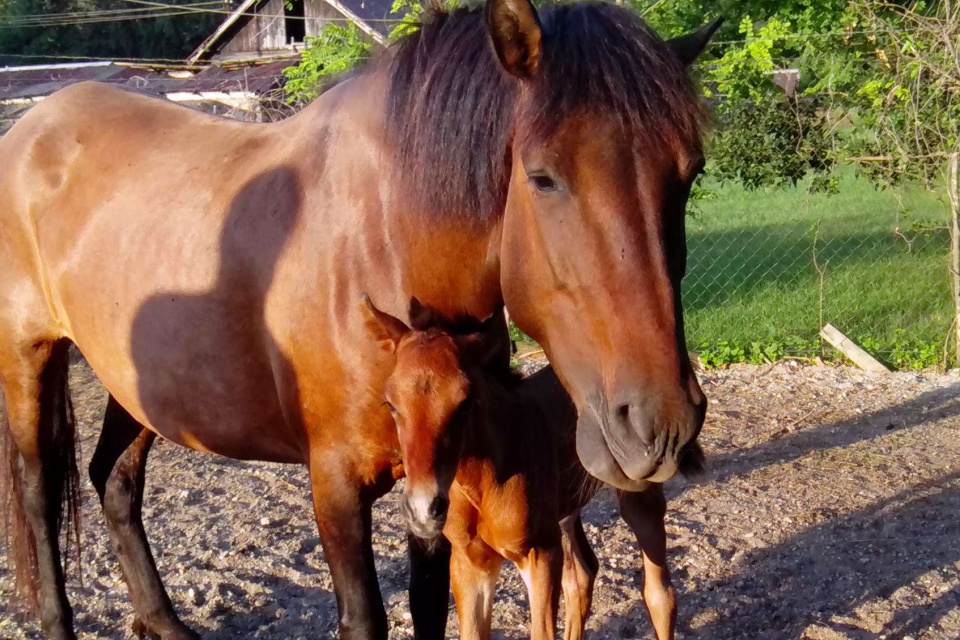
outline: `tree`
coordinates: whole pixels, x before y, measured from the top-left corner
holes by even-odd
[[[307,38],[303,55],[299,64],[284,71],[286,79],[284,90],[288,104],[300,106],[316,98],[329,83],[346,74],[369,58],[373,46],[363,39],[353,23],[343,27],[329,23],[317,37]],[[392,42],[416,30],[424,10],[423,5],[416,0],[393,0],[391,13],[397,16],[398,22],[390,32],[388,39]],[[457,6],[456,0],[447,0],[446,7],[453,8]]]
[[[225,11],[230,9],[229,3],[203,5],[202,10],[192,10],[181,15],[133,19],[138,6],[121,0],[0,0],[0,64],[24,64],[34,62],[47,62],[60,57],[145,58],[183,59],[222,21]],[[167,11],[141,6],[141,15],[159,15]],[[165,4],[184,5],[195,4],[200,0],[164,0]]]
[[[960,366],[960,4],[949,0],[931,5],[921,2],[902,4],[860,0],[856,7],[865,27],[877,34],[873,60],[876,73],[855,95],[860,102],[852,107],[860,110],[866,135],[860,139],[858,149],[872,177],[880,182],[895,183],[910,180],[919,180],[934,188],[946,188],[951,211],[951,270],[955,311],[956,362]]]
[[[356,25],[352,23],[342,26],[331,22],[315,37],[307,37],[305,44],[305,49],[298,65],[285,69],[284,74],[286,79],[284,90],[289,104],[302,105],[315,99],[323,90],[327,83],[347,73],[369,56],[372,45],[361,37]]]

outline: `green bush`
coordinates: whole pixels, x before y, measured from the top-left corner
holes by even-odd
[[[362,39],[357,26],[351,22],[344,25],[330,23],[317,36],[306,38],[305,47],[300,64],[283,70],[286,81],[284,87],[287,102],[291,104],[303,104],[311,101],[320,95],[328,83],[343,75],[368,58],[373,44]]]

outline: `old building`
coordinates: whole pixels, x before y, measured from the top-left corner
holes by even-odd
[[[373,42],[385,45],[390,28],[399,18],[391,12],[392,0],[269,0],[244,0],[202,44],[189,57],[188,62],[207,60],[230,60],[289,55],[300,50],[306,37],[317,35],[329,23],[354,23],[363,36]]]

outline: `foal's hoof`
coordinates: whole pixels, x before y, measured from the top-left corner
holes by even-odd
[[[201,640],[200,635],[184,625],[181,624],[179,628],[168,631],[170,632],[165,632],[160,635],[161,640]]]
[[[132,625],[132,630],[140,640],[147,638],[163,640],[201,640],[201,637],[195,632],[178,620],[171,624],[154,627],[150,627],[139,618],[135,616]]]
[[[151,637],[151,635],[145,624],[137,617],[135,616],[131,625],[132,630],[139,640],[144,640],[144,638]]]

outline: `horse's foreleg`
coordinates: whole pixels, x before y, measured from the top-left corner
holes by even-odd
[[[590,611],[595,580],[600,565],[585,535],[580,512],[561,520],[562,539],[564,562],[563,567],[562,586],[566,616],[565,617],[564,640],[581,640]]]
[[[517,566],[528,588],[531,616],[531,640],[555,640],[557,613],[561,583],[562,563],[562,552],[558,545],[553,548],[533,548]]]
[[[408,548],[410,567],[409,597],[415,640],[444,640],[446,627],[450,586],[450,571],[451,549],[449,542],[441,535],[437,541],[425,542],[410,533],[408,539]]]
[[[643,596],[658,640],[670,640],[674,638],[676,615],[676,595],[670,579],[666,558],[666,537],[664,523],[666,508],[666,502],[661,485],[654,485],[651,489],[638,493],[617,492],[621,515],[633,531],[642,550],[644,562],[644,575]]]
[[[99,496],[114,551],[118,557],[136,614],[134,629],[138,635],[151,634],[166,640],[191,640],[199,637],[180,621],[164,588],[147,541],[142,521],[142,504],[147,456],[156,435],[144,428],[111,397],[108,401],[101,434],[89,468],[90,477]]]
[[[491,640],[492,608],[497,583],[502,563],[502,559],[491,550],[487,553],[481,553],[482,558],[477,558],[478,562],[474,562],[464,549],[455,547],[452,552],[450,575],[459,623],[461,640]]]
[[[14,522],[13,554],[17,557],[17,581],[37,596],[41,625],[46,637],[51,640],[74,640],[71,608],[67,598],[58,537],[62,502],[76,499],[73,424],[66,381],[67,371],[67,353],[65,344],[41,343],[25,349],[15,361],[3,363],[2,379],[9,429],[4,438],[12,438],[10,469],[6,471],[9,491],[18,491],[25,523]]]
[[[387,620],[377,579],[371,540],[372,499],[366,496],[357,482],[351,480],[331,454],[311,463],[311,483],[315,513],[321,541],[333,581],[339,616],[340,640],[387,640]]]

